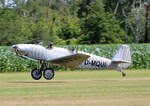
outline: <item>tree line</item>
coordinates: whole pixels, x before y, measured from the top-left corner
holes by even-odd
[[[81,44],[103,44],[110,43],[108,44],[117,43],[146,43],[144,38],[145,34],[145,11],[146,11],[144,6],[145,0],[140,0],[141,2],[137,2],[138,0],[1,0],[0,3],[0,45],[10,45],[18,43],[37,43],[42,42],[46,43],[51,42],[58,45]],[[148,43],[150,40],[148,37]]]

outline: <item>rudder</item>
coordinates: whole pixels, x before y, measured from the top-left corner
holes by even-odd
[[[131,63],[131,56],[130,51],[130,47],[126,45],[122,45],[118,50],[114,56],[113,55],[112,61],[113,63],[118,64],[119,64],[119,67],[123,68],[127,68]]]

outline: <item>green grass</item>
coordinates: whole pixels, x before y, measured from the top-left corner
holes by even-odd
[[[25,105],[32,106],[149,106],[150,104],[150,70],[127,70],[127,76],[122,78],[121,73],[114,71],[88,71],[84,70],[86,71],[69,71],[65,72],[57,71],[56,70],[54,79],[50,80],[51,81],[46,80],[43,78],[40,80],[36,81],[31,78],[30,73],[1,73],[0,76],[0,106],[27,106]]]

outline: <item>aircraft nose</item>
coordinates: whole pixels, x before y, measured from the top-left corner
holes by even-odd
[[[11,48],[16,48],[17,46],[16,45],[12,45]]]
[[[20,55],[27,55],[28,54],[25,47],[23,46],[25,45],[18,44],[16,45],[12,45],[10,48],[10,50]]]
[[[18,46],[16,45],[12,45],[10,48],[10,50],[14,51],[18,50]]]

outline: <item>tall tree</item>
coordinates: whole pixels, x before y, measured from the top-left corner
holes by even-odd
[[[112,24],[112,19],[111,17],[112,15],[108,13],[106,15],[104,11],[104,7],[101,0],[96,0],[96,2],[91,3],[91,4],[88,8],[89,15],[88,16],[86,20],[86,22],[85,20],[82,27],[83,33],[84,34],[80,37],[79,42],[79,43],[88,44],[86,43],[90,44],[107,43],[123,43],[125,32],[119,28],[121,27],[119,26],[117,21],[115,20],[113,20],[114,23]]]

